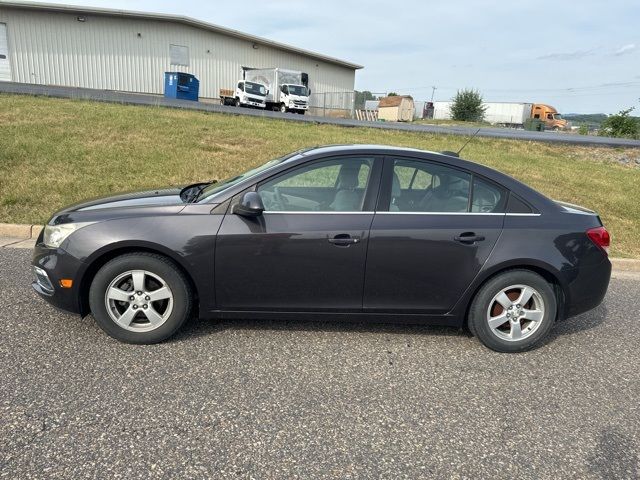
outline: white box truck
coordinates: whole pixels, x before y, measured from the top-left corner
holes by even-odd
[[[243,80],[237,81],[236,89],[220,89],[219,94],[220,100],[222,105],[234,105],[238,107],[242,106],[246,107],[265,108],[266,105],[265,100],[269,90],[262,84]]]
[[[244,68],[244,80],[257,83],[264,85],[268,91],[266,98],[266,108],[276,110],[283,112],[294,112],[303,114],[309,109],[309,96],[311,93],[308,87],[308,77],[305,73],[298,71],[275,68],[258,69],[250,68]]]

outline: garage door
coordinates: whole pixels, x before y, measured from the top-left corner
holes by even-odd
[[[11,81],[11,74],[9,58],[7,35],[7,27],[5,23],[0,23],[0,81]]]

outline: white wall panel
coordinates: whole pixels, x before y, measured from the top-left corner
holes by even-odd
[[[300,54],[264,45],[256,45],[246,40],[176,22],[96,15],[83,15],[85,22],[79,22],[76,14],[25,10],[0,6],[0,23],[7,24],[9,51],[13,82],[32,83],[163,94],[164,72],[174,70],[192,73],[200,80],[200,93],[202,97],[217,98],[219,88],[232,88],[235,81],[242,76],[241,66],[260,68],[275,67],[304,71],[309,74],[310,87],[314,93],[354,91],[355,70]],[[190,67],[170,66],[169,44],[188,46]]]

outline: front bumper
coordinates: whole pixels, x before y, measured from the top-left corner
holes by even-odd
[[[291,103],[288,108],[298,110],[308,110],[309,107],[308,104],[296,105],[298,104]]]
[[[32,284],[34,291],[47,302],[60,309],[71,313],[82,314],[80,290],[81,286],[81,273],[85,270],[82,262],[61,249],[51,249],[39,243],[34,248],[32,266],[35,279]],[[60,284],[60,279],[74,279],[72,288],[63,288]]]
[[[250,100],[245,100],[245,101],[241,103],[246,106],[252,106],[258,108],[265,108],[266,106],[266,104]]]

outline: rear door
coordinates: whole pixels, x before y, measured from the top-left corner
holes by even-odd
[[[402,157],[387,157],[385,162],[379,203],[370,233],[366,270],[363,306],[365,311],[414,313],[445,313],[450,311],[485,263],[502,230],[507,193],[504,189],[482,178],[465,171],[422,159]]]
[[[12,81],[11,73],[9,57],[8,40],[7,29],[7,25],[3,23],[0,23],[0,81]]]
[[[256,190],[261,196],[265,205],[265,213],[257,218],[248,218],[230,213],[226,215],[217,237],[215,256],[215,272],[216,296],[219,308],[227,310],[332,311],[362,311],[364,272],[369,232],[379,185],[382,158],[372,156],[343,156],[315,160],[294,168],[258,184]]]

